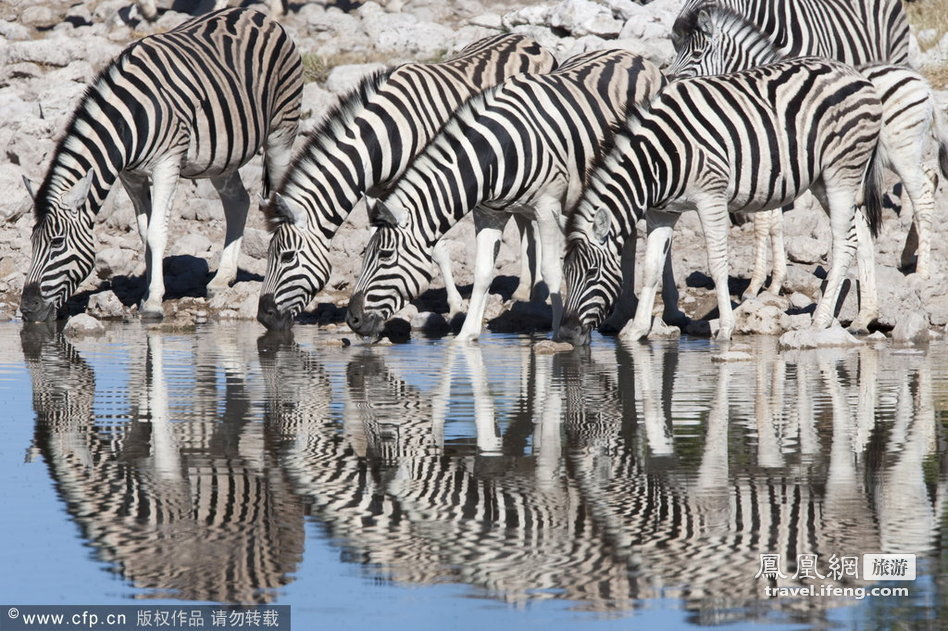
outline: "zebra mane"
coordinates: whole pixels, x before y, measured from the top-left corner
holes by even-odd
[[[358,84],[339,99],[323,116],[316,128],[307,133],[305,142],[292,159],[283,182],[278,185],[276,191],[285,192],[293,186],[305,186],[293,176],[305,169],[306,165],[317,165],[320,156],[330,152],[338,146],[338,139],[346,135],[350,126],[357,117],[369,99],[378,93],[383,83],[387,80],[396,67],[390,67],[367,75]],[[281,224],[294,222],[293,218],[278,211],[275,204],[271,203],[261,205],[270,228],[274,229]]]
[[[476,116],[483,108],[489,95],[502,88],[502,83],[475,93],[462,102],[443,126],[424,148],[411,158],[402,174],[392,181],[387,188],[385,198],[390,199],[396,198],[403,182],[411,181],[411,176],[420,169],[437,165],[441,162],[436,156],[451,143],[453,138],[461,134],[461,121]]]
[[[61,191],[63,177],[57,177],[65,166],[61,164],[60,157],[65,153],[73,153],[67,145],[76,137],[74,131],[79,119],[87,109],[93,98],[98,94],[102,84],[106,81],[108,76],[132,50],[139,45],[140,41],[130,45],[98,72],[94,78],[85,88],[76,106],[66,124],[53,152],[47,171],[35,195],[33,206],[34,218],[37,223],[41,221],[50,213],[51,208],[48,202],[50,196]],[[85,175],[85,171],[76,175],[75,182]],[[90,162],[85,169],[94,169],[94,164]]]

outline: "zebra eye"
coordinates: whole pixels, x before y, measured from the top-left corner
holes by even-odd
[[[52,238],[50,244],[52,249],[56,250],[60,250],[64,249],[66,240],[65,236],[56,236]]]
[[[281,263],[286,265],[294,263],[296,259],[297,253],[295,250],[287,250],[282,253],[280,259]]]
[[[379,250],[379,255],[380,259],[384,262],[390,262],[395,258],[396,252],[394,248],[384,248]]]

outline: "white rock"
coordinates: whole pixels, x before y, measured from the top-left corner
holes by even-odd
[[[128,311],[124,305],[114,292],[110,291],[94,293],[90,298],[87,307],[87,313],[92,316],[100,319],[121,318],[128,315]]]
[[[379,71],[384,70],[386,66],[381,63],[369,63],[365,64],[353,64],[337,66],[330,71],[324,86],[328,91],[337,94],[343,94],[347,93],[359,85],[360,82],[367,76]]]
[[[468,24],[496,30],[501,30],[503,27],[503,19],[501,15],[492,12],[488,12],[469,19]]]
[[[64,335],[71,337],[94,336],[100,335],[105,332],[105,328],[99,320],[92,316],[87,314],[79,314],[70,318],[63,330]]]
[[[803,349],[827,347],[836,347],[857,346],[864,343],[853,336],[840,326],[834,326],[826,329],[805,329],[786,332],[778,339],[778,348],[783,349]]]
[[[623,23],[613,18],[610,10],[590,0],[566,0],[553,8],[550,13],[548,25],[556,29],[562,29],[578,37],[585,35],[596,35],[607,38],[615,38],[623,28]]]
[[[791,307],[798,309],[803,309],[813,304],[813,300],[806,294],[799,292],[795,292],[790,295],[789,300]]]
[[[169,249],[169,254],[174,255],[188,255],[204,259],[212,247],[210,240],[202,234],[192,233],[188,233],[177,239],[173,240]]]
[[[916,344],[928,342],[930,338],[927,318],[916,312],[911,312],[898,319],[891,334],[893,341],[902,344]]]
[[[533,344],[533,349],[535,353],[540,355],[553,354],[558,352],[571,351],[574,347],[572,344],[564,342],[557,342],[550,340],[542,340]]]
[[[139,259],[133,251],[116,247],[110,247],[98,251],[96,255],[95,268],[98,278],[105,280],[117,276],[128,276],[133,275]]]

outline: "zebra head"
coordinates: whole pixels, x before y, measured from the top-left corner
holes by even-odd
[[[267,269],[258,306],[257,319],[270,330],[285,330],[291,328],[295,318],[325,285],[331,270],[328,255],[327,241],[318,230],[310,229],[307,213],[298,203],[275,192],[268,201],[261,203],[261,208],[268,217],[273,228],[268,251]]]
[[[94,172],[90,171],[66,191],[55,192],[48,178],[34,198],[34,213],[36,218],[31,239],[32,257],[21,298],[21,313],[25,321],[48,321],[56,318],[60,309],[94,268],[95,254],[93,239],[94,212],[90,198]]]
[[[432,278],[431,263],[431,247],[422,242],[411,226],[411,218],[406,210],[383,202],[369,200],[369,211],[375,230],[367,246],[359,279],[348,306],[347,323],[356,333],[372,338],[378,339],[387,320],[423,291]]]
[[[564,267],[567,297],[557,340],[579,345],[588,344],[591,330],[599,326],[619,295],[621,280],[620,245],[612,226],[611,213],[605,208],[598,208],[590,225],[582,226],[576,225],[569,232]]]
[[[774,43],[751,22],[728,8],[710,6],[698,9],[692,20],[688,22],[689,31],[681,35],[676,43],[677,56],[666,71],[667,75],[676,79],[723,74],[773,62],[779,59],[780,55]]]

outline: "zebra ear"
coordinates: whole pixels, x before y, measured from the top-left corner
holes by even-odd
[[[395,227],[405,228],[408,224],[408,213],[402,208],[391,206],[379,199],[366,196],[367,206],[370,218],[374,224],[386,224]]]
[[[27,190],[30,199],[35,201],[35,189],[32,181],[23,174],[22,180]]]
[[[597,210],[597,211],[593,219],[593,237],[600,243],[604,243],[611,229],[611,217],[609,212],[606,208],[602,207]]]
[[[302,230],[307,229],[308,223],[308,216],[303,207],[293,200],[285,197],[278,192],[274,192],[263,211],[272,217],[272,221],[289,223]]]
[[[76,211],[86,202],[92,185],[93,171],[90,169],[85,176],[74,185],[70,190],[63,194],[62,199],[63,202],[69,210]]]
[[[697,12],[696,23],[697,29],[708,36],[712,33],[713,27],[711,20],[711,15],[709,10],[707,7],[703,7]]]

